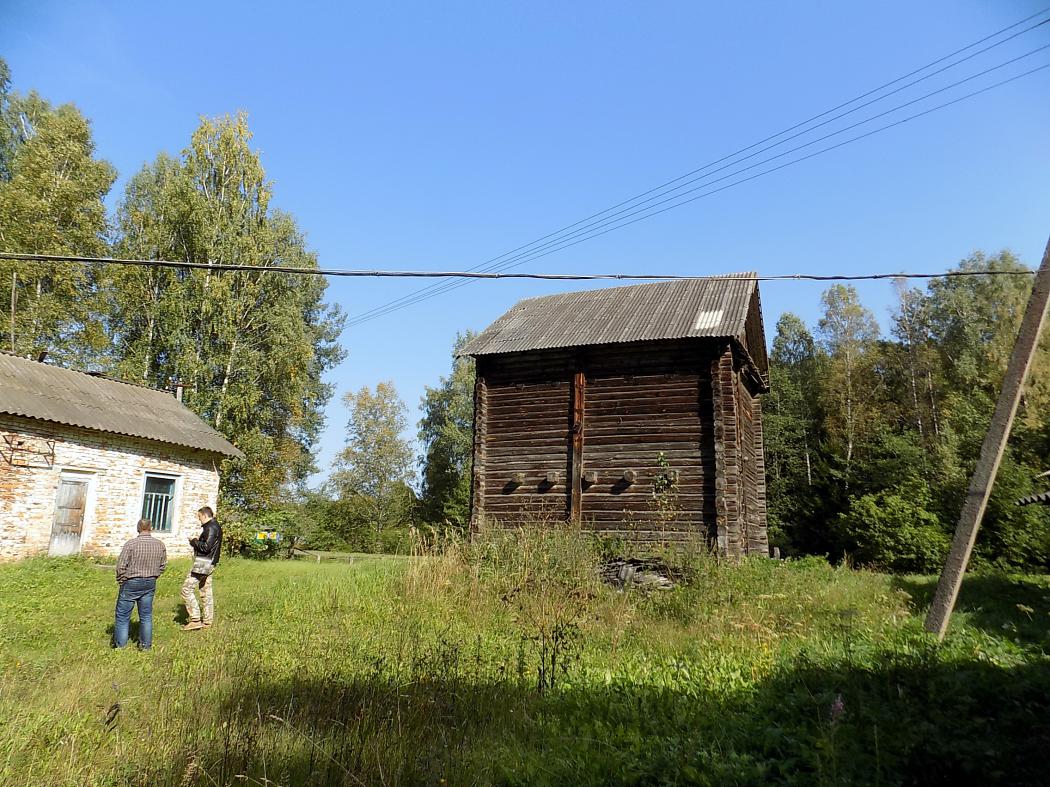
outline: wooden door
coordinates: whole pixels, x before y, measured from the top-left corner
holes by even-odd
[[[49,550],[49,555],[54,556],[73,554],[79,552],[86,505],[88,486],[87,481],[62,478],[59,484],[56,500],[55,516]]]

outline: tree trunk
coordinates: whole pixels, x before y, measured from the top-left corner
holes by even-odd
[[[852,371],[852,358],[848,349],[845,355],[846,389],[846,424],[847,446],[846,456],[845,489],[849,489],[851,467],[854,444],[854,429]]]
[[[220,391],[219,400],[216,407],[215,428],[218,430],[221,426],[224,404],[229,385],[234,359],[238,346],[238,341],[235,339],[232,344],[224,372],[224,376]]]
[[[931,410],[931,418],[935,437],[940,438],[939,424],[939,420],[937,412],[936,396],[931,372],[927,369],[927,390],[929,395]]]
[[[17,296],[17,271],[12,271],[12,278],[10,324],[10,333],[11,351],[16,353],[16,318]]]

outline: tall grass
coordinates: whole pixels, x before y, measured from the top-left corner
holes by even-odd
[[[602,549],[585,534],[543,526],[493,531],[471,541],[421,542],[414,559],[350,564],[224,561],[217,576],[218,622],[212,631],[187,634],[176,629],[179,566],[160,581],[153,653],[106,649],[115,586],[111,575],[83,561],[35,561],[0,568],[0,784],[186,785],[535,784],[847,784],[958,783],[980,776],[986,783],[1041,783],[1038,741],[1050,739],[1050,672],[1045,652],[1050,593],[1043,579],[993,586],[1001,603],[992,622],[975,606],[943,647],[923,635],[914,600],[930,588],[925,578],[904,580],[828,566],[820,561],[727,563],[697,552],[679,567],[688,580],[671,592],[617,591],[596,580]]]

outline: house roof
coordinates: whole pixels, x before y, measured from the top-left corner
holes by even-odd
[[[152,440],[242,458],[244,454],[169,393],[120,381],[97,374],[66,369],[0,352],[0,413],[26,417],[72,426]]]
[[[732,338],[746,348],[764,372],[766,357],[755,273],[738,273],[724,276],[689,279],[576,292],[531,298],[520,301],[463,348],[462,354],[476,356],[534,350],[682,338]],[[748,331],[749,315],[758,322]]]

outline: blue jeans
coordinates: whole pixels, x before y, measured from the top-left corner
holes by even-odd
[[[127,644],[132,610],[137,602],[140,625],[139,634],[139,647],[144,650],[150,649],[152,642],[152,609],[156,586],[156,578],[132,578],[121,584],[116,603],[114,634],[114,645],[120,649]]]

